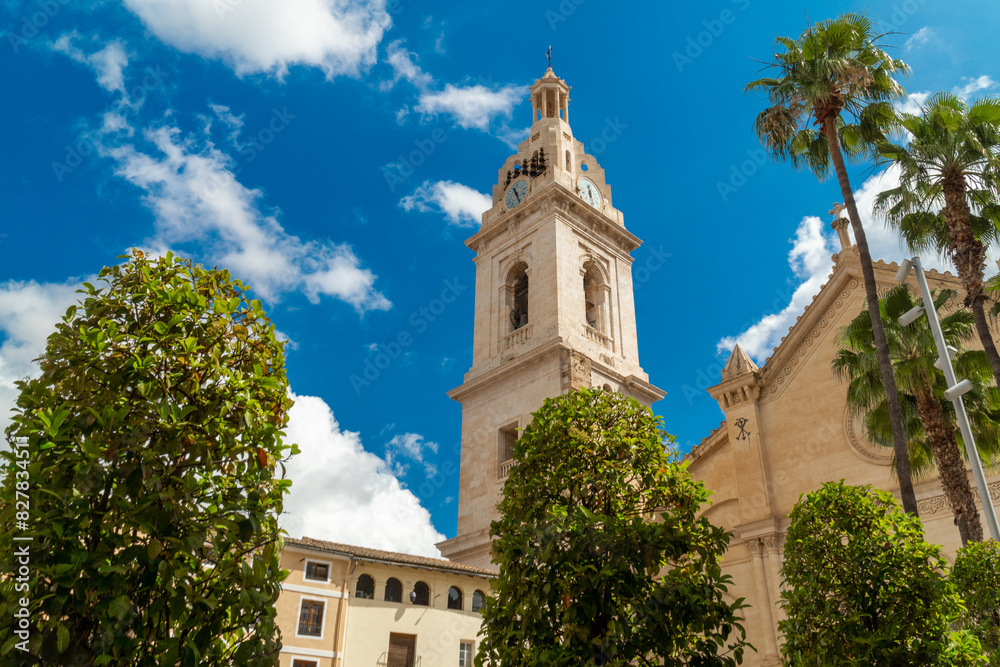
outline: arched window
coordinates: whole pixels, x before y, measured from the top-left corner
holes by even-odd
[[[363,599],[374,599],[374,588],[375,584],[373,579],[370,575],[362,574],[358,579],[356,587],[356,597]]]
[[[456,587],[450,587],[448,594],[448,609],[462,610],[463,606],[463,595],[461,590]]]
[[[607,290],[600,272],[592,262],[588,262],[584,267],[583,283],[584,293],[584,311],[586,324],[592,328],[602,333],[606,333],[606,324],[607,320],[605,307]]]
[[[565,155],[565,167],[567,171],[572,172],[573,170],[571,154],[569,150],[566,150]]]
[[[529,300],[527,266],[524,262],[520,262],[510,270],[506,283],[507,305],[509,324],[509,331],[514,331],[526,325],[529,320]]]
[[[402,585],[400,581],[394,578],[390,578],[386,584],[384,600],[388,602],[402,602]]]
[[[412,604],[416,605],[427,606],[429,605],[429,588],[424,582],[418,581],[415,585],[410,597]]]
[[[477,612],[481,610],[485,605],[485,595],[481,590],[477,590],[473,592],[472,603],[472,611]]]

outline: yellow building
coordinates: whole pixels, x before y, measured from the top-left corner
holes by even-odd
[[[494,572],[443,560],[338,544],[307,538],[286,540],[280,566],[289,571],[276,607],[278,624],[282,632],[281,667],[470,667],[478,646],[478,635],[482,619],[479,609],[483,604]]]

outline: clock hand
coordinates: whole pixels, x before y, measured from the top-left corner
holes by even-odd
[[[515,186],[514,191],[514,193],[518,203],[520,203],[521,199],[518,189]]]

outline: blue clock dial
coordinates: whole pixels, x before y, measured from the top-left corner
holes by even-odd
[[[526,197],[528,189],[528,182],[522,179],[514,182],[508,190],[505,199],[505,203],[508,208],[511,209],[519,205]]]

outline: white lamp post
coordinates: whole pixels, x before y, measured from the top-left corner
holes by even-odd
[[[967,452],[973,471],[989,532],[994,540],[1000,541],[1000,528],[986,482],[982,465],[967,416],[962,396],[973,388],[969,379],[957,381],[951,361],[955,351],[946,344],[934,303],[919,257],[913,257],[912,260],[904,260],[895,277],[896,282],[905,282],[910,272],[914,268],[924,306],[911,309],[897,320],[904,327],[915,321],[921,314],[926,313],[939,355],[938,362],[934,365],[943,370],[949,388],[945,392],[945,397],[953,403]]]

